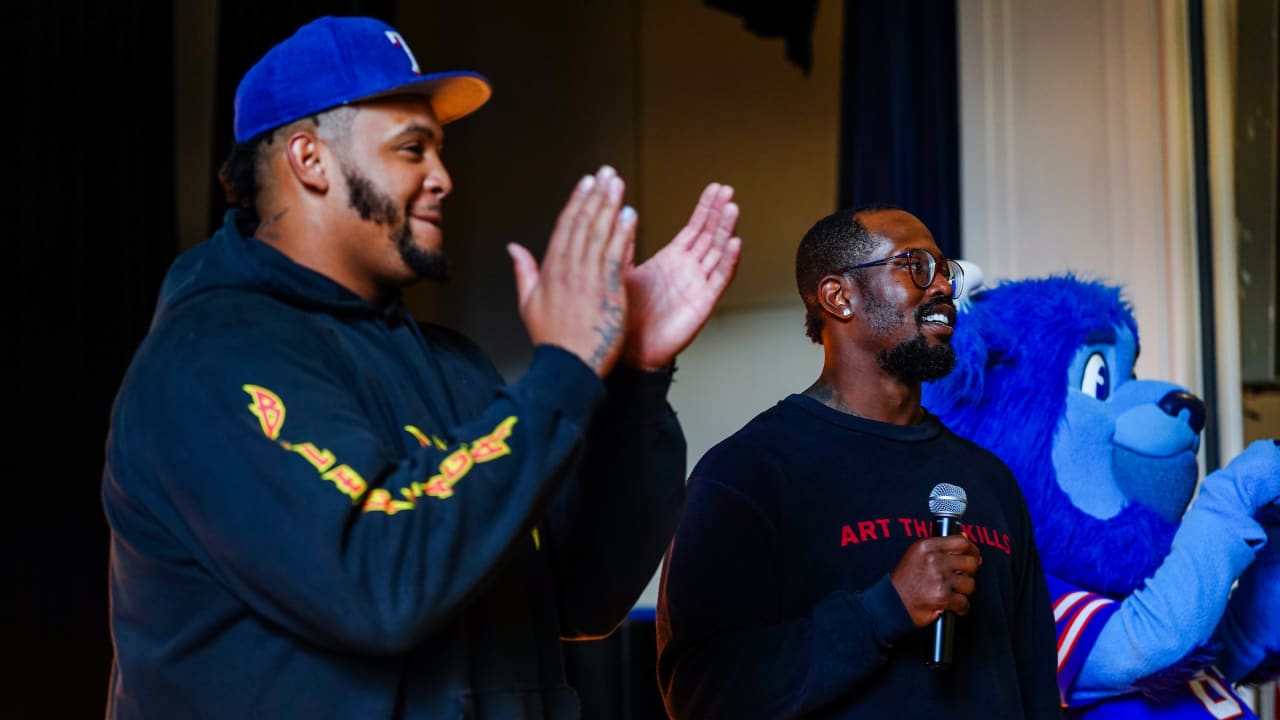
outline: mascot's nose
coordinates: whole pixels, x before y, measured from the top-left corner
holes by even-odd
[[[1203,402],[1193,394],[1183,391],[1170,391],[1159,401],[1158,406],[1168,415],[1175,418],[1179,417],[1183,410],[1188,411],[1187,421],[1194,432],[1198,434],[1204,429],[1206,412]]]
[[[1135,380],[1119,384],[1109,401],[1116,412],[1112,441],[1115,446],[1150,457],[1166,457],[1189,451],[1193,453],[1198,450],[1200,433],[1205,426],[1206,410],[1202,401],[1181,387],[1165,382]]]

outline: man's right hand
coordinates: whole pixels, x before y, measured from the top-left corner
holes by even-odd
[[[974,575],[982,562],[978,548],[965,535],[951,535],[943,537],[933,537],[920,540],[910,546],[890,575],[890,579],[914,623],[919,627],[924,627],[948,610],[963,616],[969,611],[969,597],[975,589]]]
[[[611,167],[603,166],[595,175],[582,178],[558,218],[540,268],[528,250],[517,244],[507,245],[514,264],[521,317],[533,343],[558,345],[578,356],[601,377],[606,375],[618,359],[623,338],[627,306],[622,273],[634,258],[635,212],[629,208],[620,212],[624,184]]]

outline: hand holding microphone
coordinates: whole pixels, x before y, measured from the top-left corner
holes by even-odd
[[[964,490],[957,486],[941,482],[932,489],[929,499],[929,509],[934,518],[932,536],[937,537],[945,537],[962,534],[959,521],[967,506],[967,496]],[[926,664],[935,667],[945,667],[951,664],[955,616],[952,611],[946,610],[934,623],[932,654]],[[966,596],[966,610],[968,605]]]
[[[916,625],[920,627],[933,624],[933,651],[926,664],[937,667],[945,667],[951,662],[951,647],[955,617],[967,614],[969,607],[969,597],[975,589],[974,575],[981,563],[981,557],[977,547],[961,533],[959,521],[967,506],[967,498],[962,488],[941,482],[930,493],[929,506],[934,518],[932,537],[918,541],[909,548],[891,574],[890,579]]]

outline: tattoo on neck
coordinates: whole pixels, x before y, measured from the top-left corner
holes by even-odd
[[[815,399],[833,409],[858,417],[865,417],[844,402],[840,395],[829,385],[819,380],[807,389],[804,394]]]
[[[265,240],[274,240],[278,239],[278,233],[277,224],[289,213],[289,208],[283,208],[270,216],[261,219],[255,233],[256,236]]]

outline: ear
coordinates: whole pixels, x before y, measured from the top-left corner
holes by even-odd
[[[829,313],[839,319],[849,319],[857,309],[857,298],[851,290],[847,278],[839,275],[826,275],[820,281],[817,296],[819,304]]]
[[[328,164],[324,159],[326,155],[323,151],[323,143],[310,132],[300,131],[291,136],[286,144],[285,153],[291,170],[298,181],[311,190],[322,193],[329,189],[329,180],[327,176]]]

